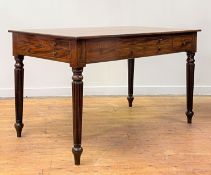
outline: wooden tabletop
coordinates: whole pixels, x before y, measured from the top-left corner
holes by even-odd
[[[180,33],[184,33],[197,32],[201,30],[195,29],[185,29],[165,28],[146,27],[134,26],[130,26],[132,27],[127,26],[123,26],[121,27],[105,27],[77,28],[70,28],[50,29],[35,29],[15,30],[9,30],[9,32],[13,32],[24,33],[34,34],[45,35],[62,37],[73,38],[96,38],[106,36],[104,37],[109,37],[121,35],[121,36],[134,35],[152,35],[163,34]]]

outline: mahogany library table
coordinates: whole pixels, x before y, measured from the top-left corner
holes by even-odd
[[[83,95],[83,69],[87,64],[110,61],[115,61],[124,59],[128,59],[128,95],[127,99],[129,103],[129,107],[132,107],[133,98],[134,57],[135,58],[182,52],[187,52],[186,75],[187,83],[187,110],[186,114],[188,123],[192,123],[192,118],[194,114],[193,109],[194,67],[195,69],[195,62],[194,57],[197,50],[197,33],[201,30],[192,30],[176,29],[160,28],[138,27],[104,27],[102,28],[75,28],[51,29],[9,30],[13,35],[13,55],[15,59],[15,96],[16,118],[15,126],[17,133],[17,137],[21,137],[22,128],[24,126],[22,121],[23,113],[23,97],[24,67],[23,62],[24,56],[30,56],[68,63],[72,69],[72,95],[73,117],[73,137],[74,145],[72,149],[74,156],[75,164],[80,166],[80,159],[83,149],[81,145],[82,125]]]

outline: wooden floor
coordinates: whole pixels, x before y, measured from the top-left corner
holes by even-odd
[[[0,99],[0,105],[0,175],[67,175],[71,174],[86,175],[194,175],[211,175],[211,97],[195,97],[195,115],[192,126],[186,123],[185,110],[185,97],[136,97],[134,101],[134,108],[127,108],[127,101],[125,97],[84,97],[84,104],[83,131],[83,145],[84,151],[82,155],[81,166],[74,166],[71,150],[72,144],[72,119],[71,98],[31,98],[25,99],[23,137],[18,140],[13,126],[14,122],[14,99]]]

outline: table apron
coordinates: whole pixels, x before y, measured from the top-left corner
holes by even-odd
[[[151,36],[129,37],[111,38],[107,38],[101,39],[103,38],[88,40],[86,42],[86,63],[100,62],[132,58],[144,57],[158,55],[174,53],[181,52],[196,52],[196,37],[197,37],[195,33],[187,33],[189,34],[166,35]]]
[[[192,33],[172,34],[157,35],[151,36],[129,36],[97,38],[89,39],[75,39],[59,37],[47,36],[19,33],[13,33],[13,55],[19,55],[30,56],[58,61],[68,63],[73,67],[83,67],[87,64],[92,63],[101,62],[118,60],[132,58],[144,57],[158,55],[174,53],[181,52],[196,52],[197,34],[196,32]]]

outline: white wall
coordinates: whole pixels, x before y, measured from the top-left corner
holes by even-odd
[[[0,97],[9,97],[14,96],[13,87],[13,69],[14,61],[12,55],[12,44],[11,35],[7,31],[8,29],[21,28],[50,28],[100,26],[134,25],[143,26],[168,27],[185,28],[200,28],[203,30],[198,36],[198,52],[196,56],[196,69],[195,86],[196,84],[195,94],[211,94],[211,0],[178,0],[174,1],[166,0],[71,0],[0,0]],[[185,72],[186,54],[178,54],[136,59],[135,72],[135,94],[143,94],[147,95],[158,94],[185,94]],[[71,70],[68,64],[26,57],[24,62],[25,66],[25,96],[49,96],[70,95],[71,78],[72,74]],[[114,62],[102,63],[89,65],[84,69],[85,94],[112,95],[122,95],[127,93],[127,67],[126,60]]]

